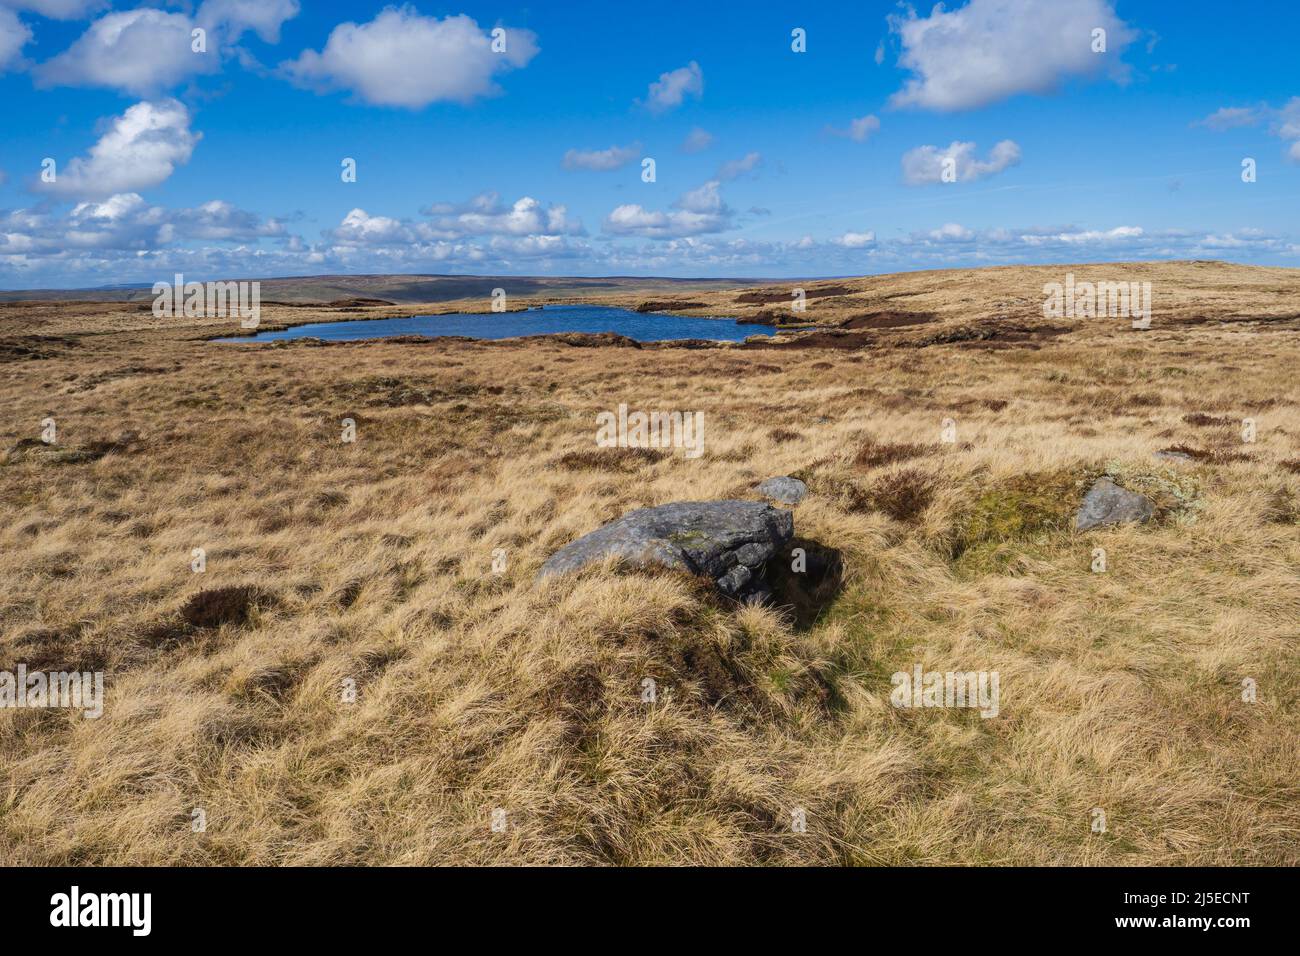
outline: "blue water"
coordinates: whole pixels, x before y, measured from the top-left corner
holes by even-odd
[[[448,315],[342,321],[301,325],[282,330],[261,332],[252,336],[218,339],[223,342],[271,341],[309,337],[337,341],[381,338],[406,335],[431,337],[462,336],[484,339],[494,339],[565,332],[601,333],[612,332],[643,342],[694,338],[729,341],[740,341],[751,335],[775,333],[771,326],[742,325],[730,319],[693,318],[651,313],[644,314],[621,308],[585,305],[562,305],[517,312],[474,314],[457,313]]]

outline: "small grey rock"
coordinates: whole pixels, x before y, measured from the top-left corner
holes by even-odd
[[[1085,497],[1076,516],[1076,529],[1083,531],[1098,527],[1134,522],[1147,522],[1155,513],[1154,503],[1147,497],[1121,488],[1108,478],[1100,478],[1094,484]]]
[[[742,564],[737,564],[716,581],[717,586],[723,593],[734,596],[742,592],[752,579],[753,573],[749,568]]]
[[[807,495],[807,487],[805,483],[798,479],[786,476],[777,476],[765,480],[756,487],[757,491],[765,496],[782,504],[796,505]]]
[[[1192,456],[1184,452],[1169,450],[1156,451],[1153,456],[1157,459],[1172,461],[1189,462],[1194,460]]]
[[[539,570],[538,578],[574,571],[613,554],[637,566],[657,564],[709,577],[722,592],[742,600],[765,599],[771,593],[762,575],[762,566],[780,551],[794,535],[793,513],[759,502],[731,500],[704,502],[682,502],[635,510],[574,541],[552,555]]]

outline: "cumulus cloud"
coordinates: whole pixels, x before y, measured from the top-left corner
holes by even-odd
[[[1046,243],[1084,244],[1141,238],[1146,231],[1140,226],[1119,226],[1108,230],[1079,230],[1042,234],[1025,233],[1020,236],[1021,241],[1034,245]]]
[[[353,211],[317,244],[286,233],[282,223],[257,217],[217,202],[186,210],[164,210],[130,194],[80,204],[74,212],[57,217],[44,208],[0,212],[0,285],[27,287],[54,284],[148,281],[180,271],[195,275],[244,276],[413,272],[454,269],[483,274],[580,274],[583,269],[605,274],[788,275],[877,273],[902,269],[1021,263],[1061,263],[1206,258],[1287,264],[1300,261],[1298,238],[1251,229],[1214,233],[1180,230],[1151,231],[1138,225],[972,229],[952,223],[870,242],[870,232],[852,232],[822,241],[806,235],[784,241],[703,235],[647,236],[641,242],[637,231],[596,244],[564,235],[498,235],[437,239],[415,227],[428,224]],[[454,208],[499,208],[501,203],[475,200]],[[707,189],[691,203],[709,205]],[[644,215],[662,225],[655,212]]]
[[[1277,134],[1284,139],[1293,139],[1300,138],[1300,97],[1293,97],[1279,112],[1279,119]]]
[[[929,233],[929,237],[934,240],[944,242],[964,242],[973,239],[975,235],[973,231],[957,223],[947,223]]]
[[[1287,154],[1289,161],[1300,163],[1300,97],[1294,97],[1278,111],[1278,116],[1273,129],[1274,133],[1282,139],[1291,141]]]
[[[286,236],[288,229],[282,220],[261,218],[252,212],[243,210],[224,200],[212,200],[195,207],[176,210],[166,214],[165,232],[161,241],[176,239],[196,239],[212,241],[245,242],[261,238]]]
[[[1278,109],[1265,103],[1254,107],[1234,108],[1221,108],[1200,120],[1195,121],[1192,125],[1205,127],[1217,133],[1237,128],[1259,125],[1267,121],[1269,125],[1268,133],[1287,142],[1286,155],[1290,161],[1300,163],[1300,97],[1294,97]]]
[[[715,231],[705,224],[707,218],[684,212],[651,211],[638,204],[624,204],[618,206],[609,213],[604,223],[604,232],[614,236],[640,236],[648,238],[673,238]]]
[[[733,212],[723,201],[720,192],[721,180],[713,179],[682,195],[668,211],[651,211],[638,204],[626,204],[618,206],[608,214],[603,225],[604,232],[611,236],[636,236],[655,239],[676,239],[724,231],[732,226]]]
[[[0,72],[4,72],[17,64],[20,59],[22,49],[33,37],[31,30],[21,21],[13,11],[0,7]]]
[[[1107,69],[1119,77],[1124,71],[1118,59],[1125,47],[1138,37],[1138,32],[1118,18],[1110,0],[974,0],[953,11],[936,4],[929,17],[918,17],[914,11],[890,17],[890,26],[903,45],[899,64],[915,74],[889,101],[894,106],[949,111],[980,107],[1022,93],[1047,93],[1057,88],[1066,76],[1093,76]],[[1106,31],[1106,52],[1094,54],[1092,33],[1097,27]]]
[[[423,211],[434,221],[415,221],[372,215],[359,208],[351,210],[337,228],[325,232],[326,245],[312,250],[326,261],[357,265],[360,254],[370,263],[382,263],[387,271],[400,271],[418,263],[443,263],[482,270],[490,264],[502,270],[515,260],[537,261],[571,259],[592,252],[583,242],[572,237],[581,233],[581,225],[568,222],[563,206],[544,207],[536,200],[525,196],[509,207],[501,207],[493,194],[485,194],[460,207],[443,204]],[[440,216],[433,209],[445,210]]]
[[[1225,131],[1230,129],[1256,125],[1263,119],[1261,110],[1254,108],[1232,108],[1224,107],[1196,122],[1192,125],[1202,126],[1217,132]]]
[[[757,152],[750,152],[740,159],[729,161],[722,165],[717,174],[718,180],[727,181],[735,179],[757,168],[762,162],[761,154]]]
[[[338,227],[333,230],[330,236],[334,241],[359,245],[411,243],[418,238],[410,226],[397,219],[381,216],[372,216],[363,209],[354,207],[344,218]]]
[[[190,130],[190,114],[183,104],[172,98],[160,101],[137,103],[113,119],[99,140],[90,148],[88,156],[74,158],[59,170],[55,182],[38,184],[39,188],[56,194],[91,197],[130,192],[158,185],[169,177],[177,166],[187,163],[201,135]]]
[[[700,214],[720,214],[726,211],[726,207],[722,200],[720,193],[720,181],[715,179],[706,182],[699,187],[684,194],[674,203],[674,207],[688,212]]]
[[[278,42],[281,24],[298,13],[298,0],[206,0],[194,17],[146,7],[103,14],[65,51],[35,69],[36,81],[43,86],[103,86],[146,97],[200,74],[217,72],[224,49],[249,30],[271,43]],[[191,32],[197,25],[208,31],[207,52],[194,53]]]
[[[517,200],[508,207],[500,203],[496,193],[483,193],[464,206],[433,205],[422,211],[431,219],[425,225],[427,234],[442,238],[491,235],[524,236],[547,235],[579,235],[584,232],[581,221],[570,221],[565,205],[546,205],[534,198],[526,196]]]
[[[904,153],[901,163],[904,182],[909,185],[924,185],[943,182],[943,170],[949,159],[954,163],[956,182],[971,182],[997,174],[1021,161],[1021,150],[1014,141],[1004,140],[995,145],[984,161],[975,156],[976,143],[955,141],[944,149],[930,145],[921,146]]]
[[[837,244],[846,248],[853,248],[853,249],[866,247],[874,243],[876,238],[874,231],[868,231],[864,232],[846,232],[842,235],[833,241]]]
[[[45,204],[32,209],[0,210],[0,284],[34,287],[51,283],[67,285],[77,281],[149,281],[175,272],[249,277],[334,272],[411,272],[436,266],[481,272],[508,271],[517,266],[535,273],[576,258],[599,259],[601,254],[576,237],[581,224],[570,222],[561,206],[545,206],[527,197],[507,206],[489,193],[459,205],[442,204],[425,211],[432,221],[399,219],[354,209],[316,244],[289,233],[283,220],[265,219],[218,199],[191,208],[169,209],[149,204],[137,193],[124,193],[76,204],[70,211],[57,215]],[[573,275],[572,264],[561,268]]]
[[[1218,234],[1186,230],[1151,231],[1139,225],[1120,225],[1107,228],[1085,228],[1073,225],[1014,229],[1004,228],[973,230],[953,222],[938,228],[914,232],[889,241],[884,248],[873,250],[873,260],[882,265],[904,264],[912,267],[919,263],[986,265],[1019,262],[1043,263],[1151,259],[1229,258],[1255,262],[1265,255],[1283,259],[1300,256],[1300,248],[1293,239],[1250,229]]]
[[[564,237],[582,235],[584,231],[580,221],[570,220],[564,205],[547,205],[534,198],[525,196],[508,205],[502,204],[496,193],[483,193],[462,204],[437,203],[420,210],[426,219],[416,221],[371,215],[361,208],[351,210],[338,227],[327,233],[327,238],[334,242],[358,246],[378,246],[446,242],[492,237],[509,241],[497,248],[511,248],[517,251],[558,249]]]
[[[138,193],[120,193],[100,200],[79,202],[64,214],[25,209],[0,211],[0,263],[14,257],[38,257],[62,260],[93,259],[104,253],[132,255],[189,240],[201,240],[237,243],[287,235],[283,221],[262,218],[218,199],[193,208],[169,209],[147,203]]]
[[[695,153],[707,149],[713,142],[714,137],[707,131],[697,126],[692,129],[683,142],[681,148],[684,152]]]
[[[344,89],[369,104],[418,109],[440,100],[467,104],[478,98],[500,93],[493,77],[507,69],[525,67],[538,52],[535,34],[525,29],[505,28],[506,52],[493,53],[491,33],[480,28],[475,20],[465,14],[440,19],[420,15],[412,6],[386,8],[364,25],[346,21],[333,29],[322,51],[305,50],[298,59],[280,65],[288,77],[296,84],[321,91]]]
[[[582,169],[596,171],[610,171],[618,169],[635,160],[641,148],[639,143],[623,147],[613,146],[603,150],[581,150],[571,149],[566,152],[563,159],[563,168],[573,170]]]
[[[150,96],[195,76],[218,71],[226,48],[250,29],[267,42],[278,42],[281,24],[299,13],[298,0],[206,0],[193,17],[181,12],[169,12],[148,7],[108,13],[93,22],[68,49],[35,69],[36,82],[43,86],[109,87],[139,96]],[[207,31],[207,52],[194,52],[192,31],[197,26]]]
[[[149,8],[110,13],[97,20],[67,50],[36,68],[35,75],[39,85],[110,87],[140,96],[147,96],[174,85],[195,74],[215,71],[219,63],[215,56],[197,54],[191,51],[191,21],[186,15]]]
[[[863,117],[851,120],[847,129],[828,128],[829,132],[837,136],[843,136],[855,142],[864,142],[880,129],[880,121],[875,115],[868,115]]]
[[[915,268],[922,265],[952,267],[1024,262],[1040,263],[1055,262],[1070,263],[1124,259],[1200,258],[1228,254],[1247,261],[1268,252],[1280,257],[1300,255],[1300,248],[1283,237],[1253,234],[1248,230],[1222,235],[1170,231],[1153,234],[1139,226],[1124,225],[1107,228],[1065,226],[1018,229],[1000,228],[977,230],[952,222],[884,239],[869,231],[850,231],[824,241],[805,236],[793,241],[715,241],[705,236],[661,245],[659,249],[672,249],[685,256],[687,241],[696,260],[717,265],[766,264],[763,274],[771,274],[774,265],[799,275],[799,265],[814,266],[829,274],[855,274]],[[653,250],[641,250],[648,260],[657,256]]]
[[[265,42],[278,44],[283,23],[295,17],[300,11],[298,0],[205,0],[196,16],[197,23],[206,29],[218,31],[222,42],[233,43],[250,30]]]
[[[661,74],[659,79],[649,85],[646,103],[647,108],[653,112],[660,113],[679,107],[688,95],[698,98],[703,94],[703,78],[702,71],[697,62],[691,61],[689,65]]]

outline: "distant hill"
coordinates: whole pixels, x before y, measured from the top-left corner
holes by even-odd
[[[552,295],[557,296],[626,292],[685,292],[718,290],[765,284],[763,279],[692,279],[641,277],[533,277],[445,275],[327,275],[323,276],[272,278],[260,280],[262,300],[296,303],[324,303],[353,298],[384,299],[394,303],[430,303],[491,295],[493,288],[504,288],[510,296]],[[82,289],[0,291],[0,301],[145,301],[152,298],[152,284],[125,284]]]

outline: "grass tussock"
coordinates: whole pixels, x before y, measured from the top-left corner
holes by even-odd
[[[225,625],[240,626],[251,623],[260,605],[271,603],[272,599],[253,585],[238,585],[201,590],[188,599],[180,609],[180,617],[188,626],[196,628],[217,628]]]
[[[860,468],[867,469],[876,468],[920,457],[930,453],[933,449],[927,446],[915,443],[897,442],[880,442],[873,438],[868,438],[861,444],[853,458],[853,463]]]
[[[635,447],[631,448],[600,448],[569,452],[560,456],[554,463],[560,468],[572,471],[586,471],[632,473],[647,465],[651,465],[669,456],[667,451],[658,449]]]

